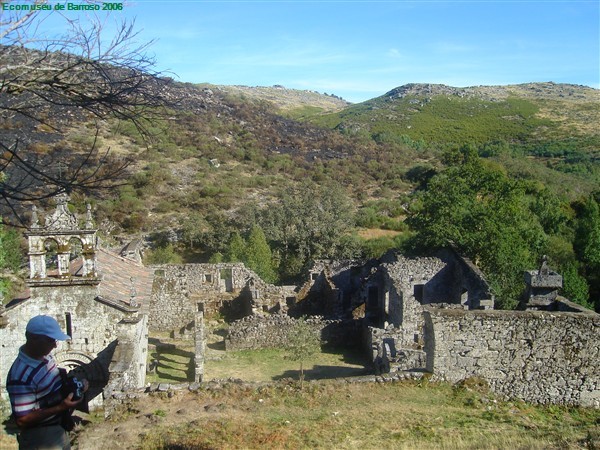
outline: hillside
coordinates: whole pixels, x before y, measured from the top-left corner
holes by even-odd
[[[222,85],[200,84],[200,88],[220,91],[240,100],[255,103],[266,102],[275,106],[280,113],[296,117],[306,116],[323,113],[336,112],[342,110],[350,105],[350,103],[341,98],[334,95],[322,94],[315,91],[290,89],[277,85],[268,87],[262,86],[253,87],[234,85]]]
[[[141,135],[133,123],[113,118],[92,122],[69,108],[49,107],[45,114],[58,126],[34,126],[25,118],[6,123],[0,131],[3,140],[19,141],[24,155],[44,162],[51,172],[68,174],[94,142],[99,149],[108,150],[113,162],[130,161],[127,171],[114,179],[113,190],[80,189],[72,193],[73,206],[83,215],[87,201],[93,204],[95,218],[107,244],[116,247],[141,234],[152,251],[147,253],[149,263],[231,259],[231,243],[237,234],[246,240],[254,224],[262,227],[280,281],[298,280],[314,258],[378,257],[389,248],[399,248],[420,230],[404,220],[422,214],[430,181],[470,154],[463,151],[448,160],[448,154],[468,144],[481,161],[476,164],[482,174],[506,185],[507,192],[518,192],[522,198],[511,198],[533,235],[511,278],[521,280],[519,271],[536,266],[541,251],[575,272],[594,271],[583,263],[583,241],[578,222],[584,199],[600,188],[599,142],[600,104],[597,90],[580,86],[539,83],[499,87],[456,88],[439,85],[413,84],[399,87],[377,98],[330,113],[346,104],[343,100],[327,95],[276,87],[266,88],[229,87],[170,82],[161,88],[169,107],[155,113],[156,118],[144,124],[146,135]],[[30,207],[25,203],[14,209],[27,219]],[[473,186],[472,202],[487,198]],[[465,217],[462,226],[469,226],[476,219]],[[429,242],[445,242],[442,234]],[[2,214],[9,218],[14,211],[3,209]],[[471,236],[464,229],[457,236]],[[16,172],[7,174],[14,179],[20,176]],[[511,296],[520,288],[513,285]]]
[[[520,85],[500,86],[483,86],[459,88],[442,85],[422,84],[409,84],[392,90],[382,96],[315,120],[330,127],[354,133],[368,132],[373,138],[380,140],[397,138],[404,135],[413,140],[423,139],[427,142],[483,143],[496,140],[505,140],[509,142],[539,144],[550,141],[581,140],[589,150],[598,144],[600,137],[600,91],[584,86],[549,83],[529,83]]]

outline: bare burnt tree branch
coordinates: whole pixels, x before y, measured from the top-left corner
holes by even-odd
[[[27,151],[28,147],[36,143],[47,144],[65,131],[72,121],[99,121],[111,118],[131,121],[143,137],[148,137],[147,120],[164,118],[164,108],[169,104],[165,95],[165,89],[170,80],[155,70],[155,59],[147,53],[150,43],[137,44],[138,35],[134,22],[120,22],[107,41],[108,26],[98,18],[84,22],[78,18],[62,16],[69,29],[64,35],[48,37],[39,35],[39,25],[51,12],[16,11],[4,14],[0,19],[0,149],[0,206],[16,213],[22,209],[20,204],[52,197],[60,192],[82,191],[87,192],[108,188],[116,183],[125,173],[130,161],[111,158],[110,149],[99,149],[99,126],[97,122],[92,145],[67,158],[68,169],[66,174],[56,174],[56,156],[47,151],[37,154]],[[43,4],[47,1],[37,0],[33,4]]]

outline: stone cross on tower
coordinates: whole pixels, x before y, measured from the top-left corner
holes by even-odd
[[[58,180],[62,180],[63,172],[63,170],[68,169],[68,166],[63,163],[64,162],[60,162],[57,164],[58,176]]]

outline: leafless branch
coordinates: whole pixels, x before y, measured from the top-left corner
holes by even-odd
[[[128,161],[109,161],[109,149],[100,151],[97,128],[90,147],[69,158],[67,174],[57,174],[52,154],[33,155],[25,150],[29,145],[51,139],[53,133],[60,136],[73,121],[114,118],[131,121],[143,136],[148,136],[146,121],[163,117],[164,107],[169,105],[166,86],[171,80],[155,70],[155,60],[148,52],[150,43],[138,43],[139,35],[133,22],[122,21],[107,40],[108,25],[98,18],[86,19],[61,16],[68,28],[63,35],[47,37],[40,33],[40,23],[51,14],[57,12],[11,11],[0,18],[0,182],[0,205],[16,213],[20,203],[43,199],[64,191],[104,189],[117,181],[127,169]],[[46,5],[46,1],[36,0],[33,4]]]

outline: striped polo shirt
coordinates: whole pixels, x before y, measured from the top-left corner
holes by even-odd
[[[55,361],[51,355],[47,355],[41,360],[34,359],[24,353],[21,347],[18,356],[11,367],[7,377],[6,388],[9,395],[13,413],[15,417],[22,417],[33,411],[40,409],[38,401],[47,395],[60,389],[62,385],[62,381],[58,367]],[[56,422],[60,415],[54,415],[39,423],[37,426]]]

